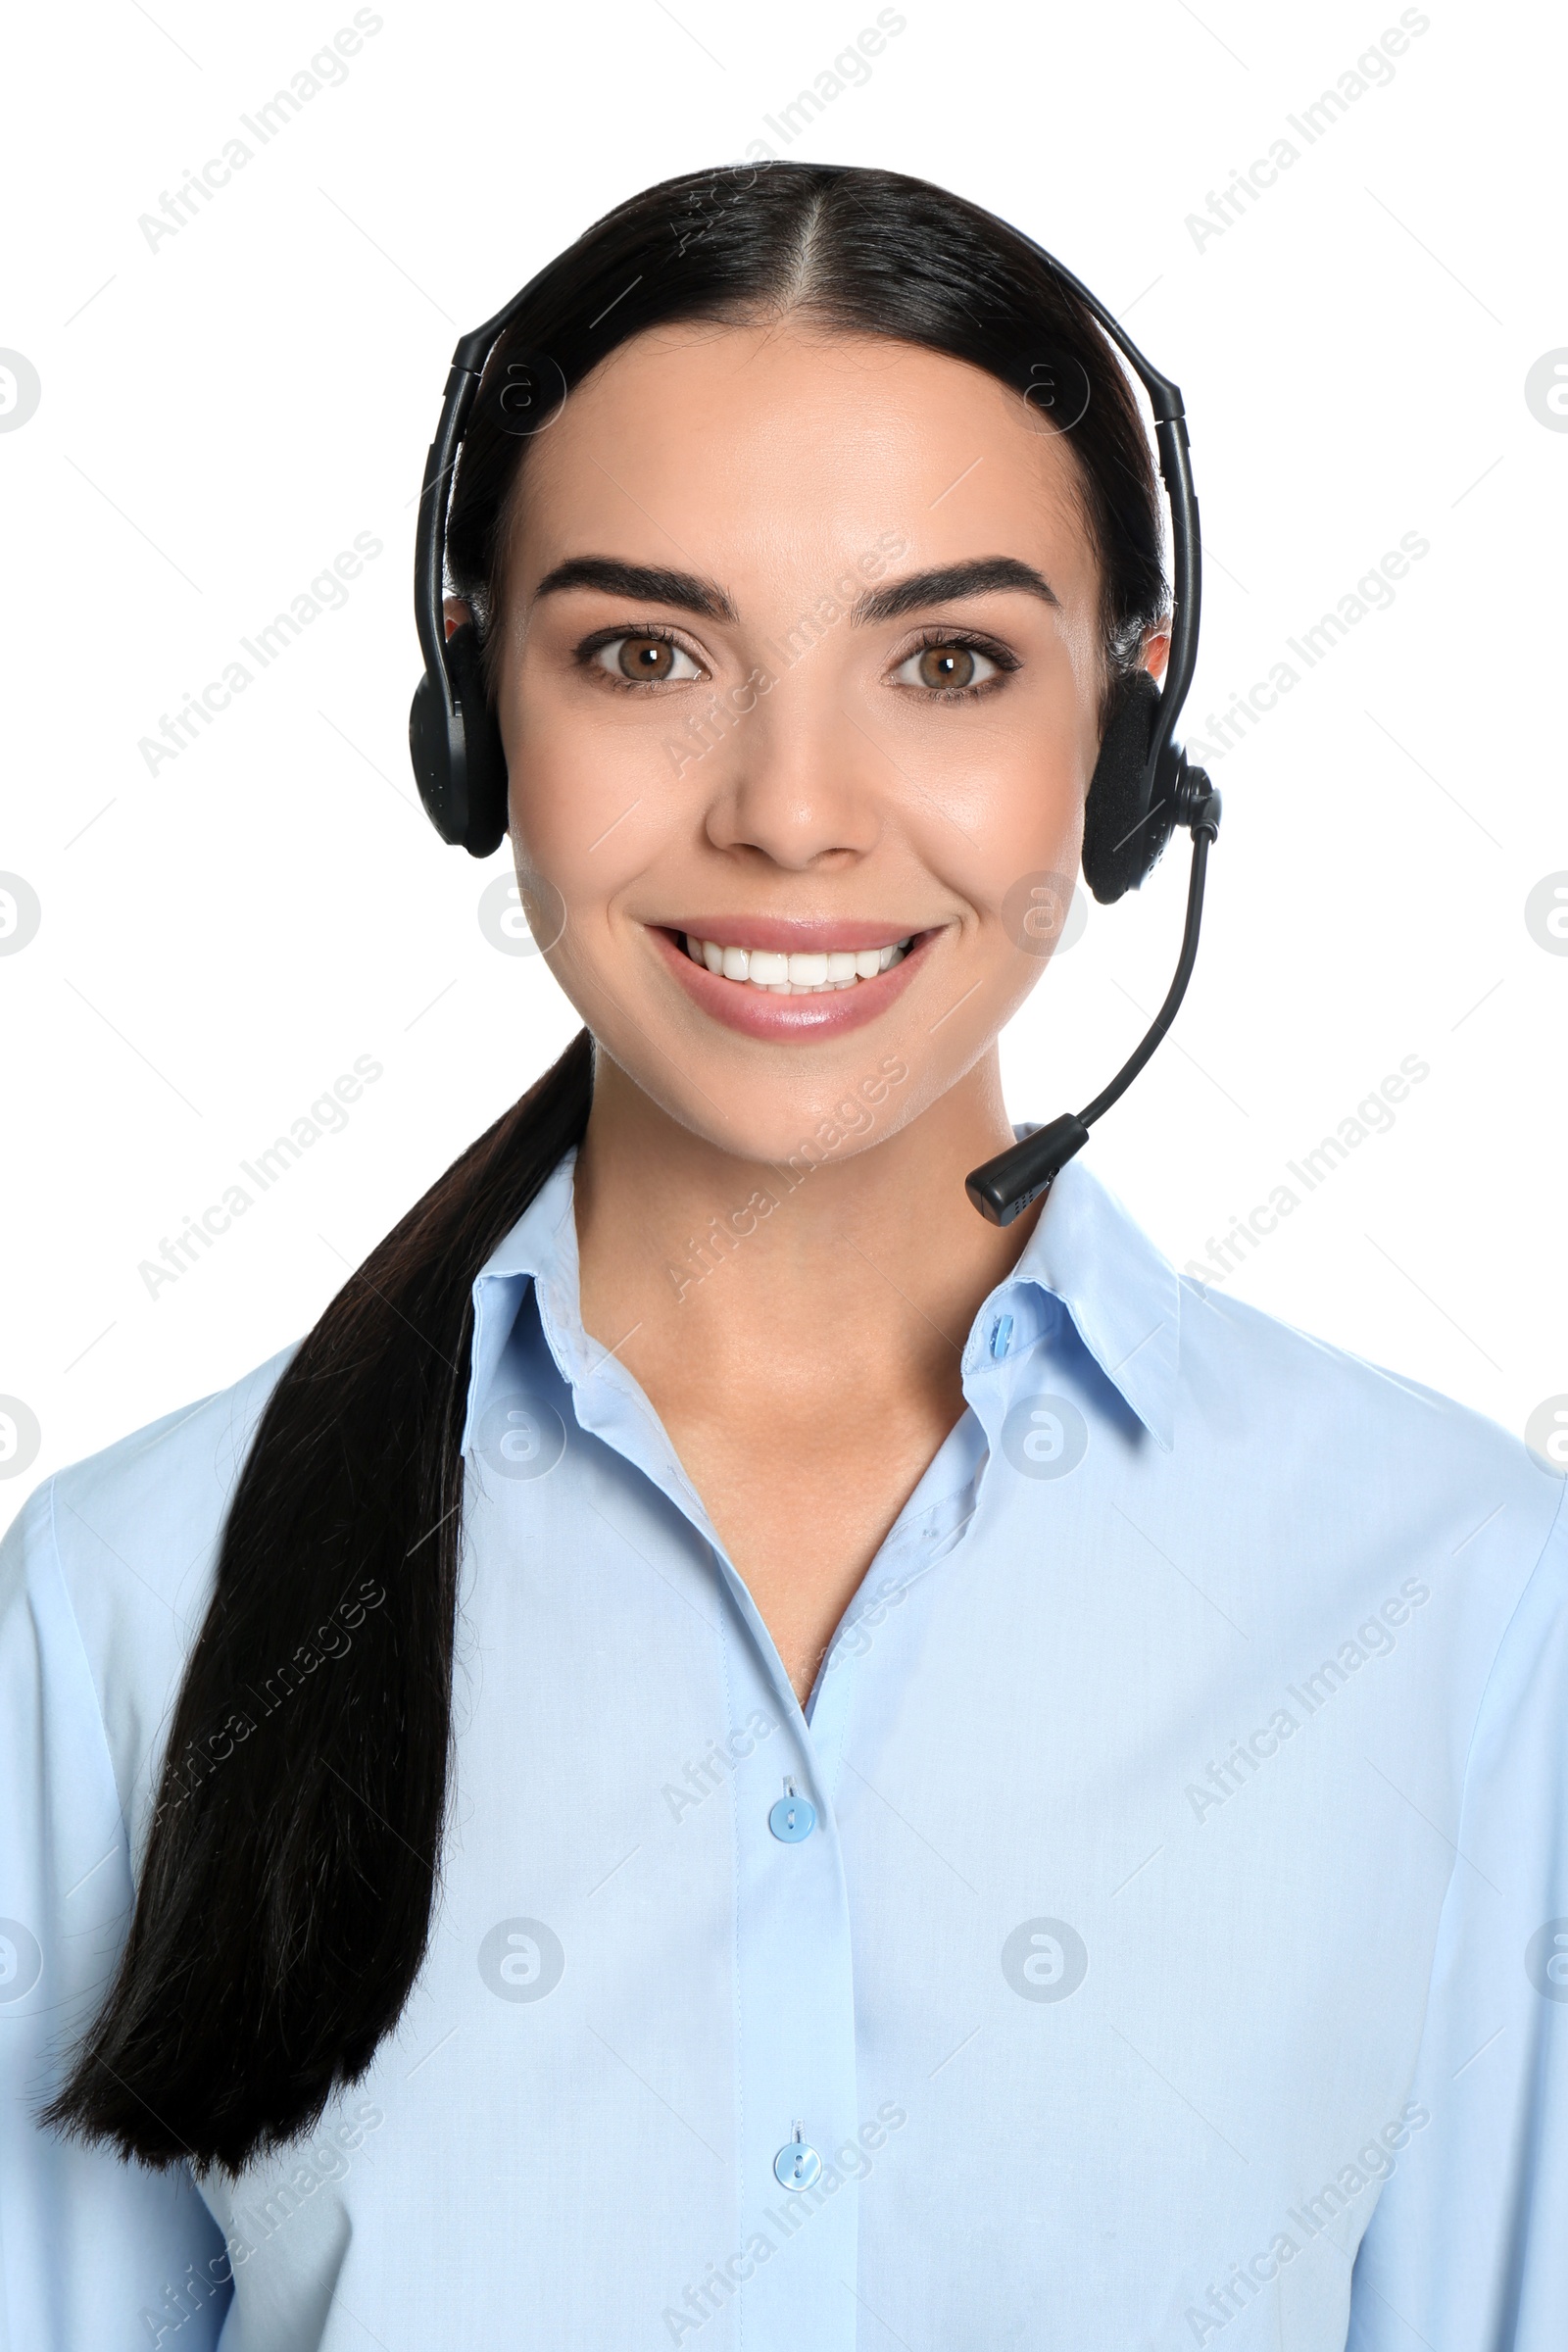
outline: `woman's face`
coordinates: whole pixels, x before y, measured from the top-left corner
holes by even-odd
[[[605,1052],[688,1131],[751,1160],[784,1161],[849,1103],[863,1106],[836,1157],[886,1139],[969,1071],[1039,978],[1078,869],[1083,804],[1099,742],[1098,574],[1064,444],[1025,402],[980,370],[902,343],[789,324],[768,328],[695,325],[642,334],[609,358],[528,449],[511,546],[498,691],[514,852],[527,898],[547,913],[550,966]]]

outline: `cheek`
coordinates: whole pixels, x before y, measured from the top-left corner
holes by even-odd
[[[657,867],[696,840],[700,820],[690,785],[676,777],[677,728],[661,713],[657,724],[631,724],[620,698],[608,694],[584,710],[582,698],[532,690],[525,684],[503,700],[503,735],[509,768],[509,827],[515,863],[543,880],[553,938],[544,948],[545,960],[579,1014],[606,1042],[616,1041],[628,1067],[638,1067],[636,1029],[622,1037],[619,1015],[628,991],[627,935],[614,916],[627,895]]]
[[[503,738],[508,757],[510,828],[522,861],[547,876],[573,909],[605,900],[646,864],[651,840],[680,820],[677,763],[682,753],[677,725],[664,719],[629,724],[615,697],[605,695],[602,708],[584,710],[580,698],[534,689],[524,680],[503,700]]]
[[[1096,750],[1092,739],[1084,746],[1069,715],[1050,724],[998,731],[967,777],[949,776],[922,825],[922,853],[929,865],[973,911],[982,934],[995,930],[999,947],[1004,931],[1017,930],[1015,902],[1031,878],[1059,877],[1061,894],[1068,896],[1078,875],[1088,763]]]
[[[1053,957],[1075,947],[1086,915],[1080,860],[1087,769],[1096,753],[1096,737],[1065,710],[1048,724],[1031,724],[1004,737],[1000,725],[982,760],[983,788],[965,795],[961,811],[949,801],[922,820],[919,856],[965,911],[957,926],[951,966],[954,1017],[937,1020],[927,1005],[895,1018],[898,1048],[911,1065],[911,1082],[901,1100],[899,1125],[932,1104],[1017,1011],[1045,976]]]
[[[1088,760],[1070,736],[1057,735],[1024,748],[1017,758],[992,771],[981,838],[985,848],[989,886],[982,895],[992,904],[1019,872],[1057,863],[1068,855],[1076,863],[1088,778]],[[1005,873],[1000,894],[996,885]]]

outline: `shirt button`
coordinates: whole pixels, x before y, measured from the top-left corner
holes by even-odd
[[[768,1826],[775,1838],[788,1843],[801,1842],[812,1834],[816,1819],[814,1808],[807,1799],[797,1793],[792,1781],[786,1780],[785,1795],[774,1803],[768,1815]]]
[[[1007,1354],[1013,1328],[1013,1319],[1010,1313],[1004,1313],[998,1320],[993,1329],[991,1341],[991,1354],[994,1360],[1003,1360]]]
[[[777,2180],[787,2190],[804,2191],[813,2186],[821,2175],[822,2165],[818,2152],[804,2141],[804,2125],[798,2121],[794,2127],[794,2137],[777,2152],[773,2168]]]

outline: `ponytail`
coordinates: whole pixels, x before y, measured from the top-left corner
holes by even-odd
[[[254,2156],[312,2129],[334,2091],[360,2078],[402,2012],[425,1956],[449,1787],[452,1680],[474,1276],[585,1129],[592,1094],[592,1043],[584,1029],[549,1072],[450,1168],[344,1285],[287,1365],[267,1405],[225,1519],[211,1604],[188,1663],[172,1725],[129,1933],[109,1996],[41,2123],[159,2167],[187,2157],[236,2173]],[[335,1622],[352,1636],[324,1672],[315,1645]],[[257,1686],[284,1681],[288,1704],[270,1708]]]

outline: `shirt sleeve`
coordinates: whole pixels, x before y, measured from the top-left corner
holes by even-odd
[[[1387,2181],[1355,2263],[1347,2352],[1563,2352],[1568,2343],[1568,1482],[1551,1533],[1499,1645],[1477,1717],[1465,1777],[1455,1858],[1436,1943],[1425,2022],[1406,2115],[1415,2125]]]
[[[40,2130],[35,2115],[65,2080],[73,2047],[102,2000],[128,1925],[133,1890],[129,1843],[96,1688],[56,1547],[53,1482],[33,1494],[0,1545],[0,2346],[19,2352],[212,2351],[232,2294],[222,2234],[202,2200],[188,2167],[158,2172]]]

